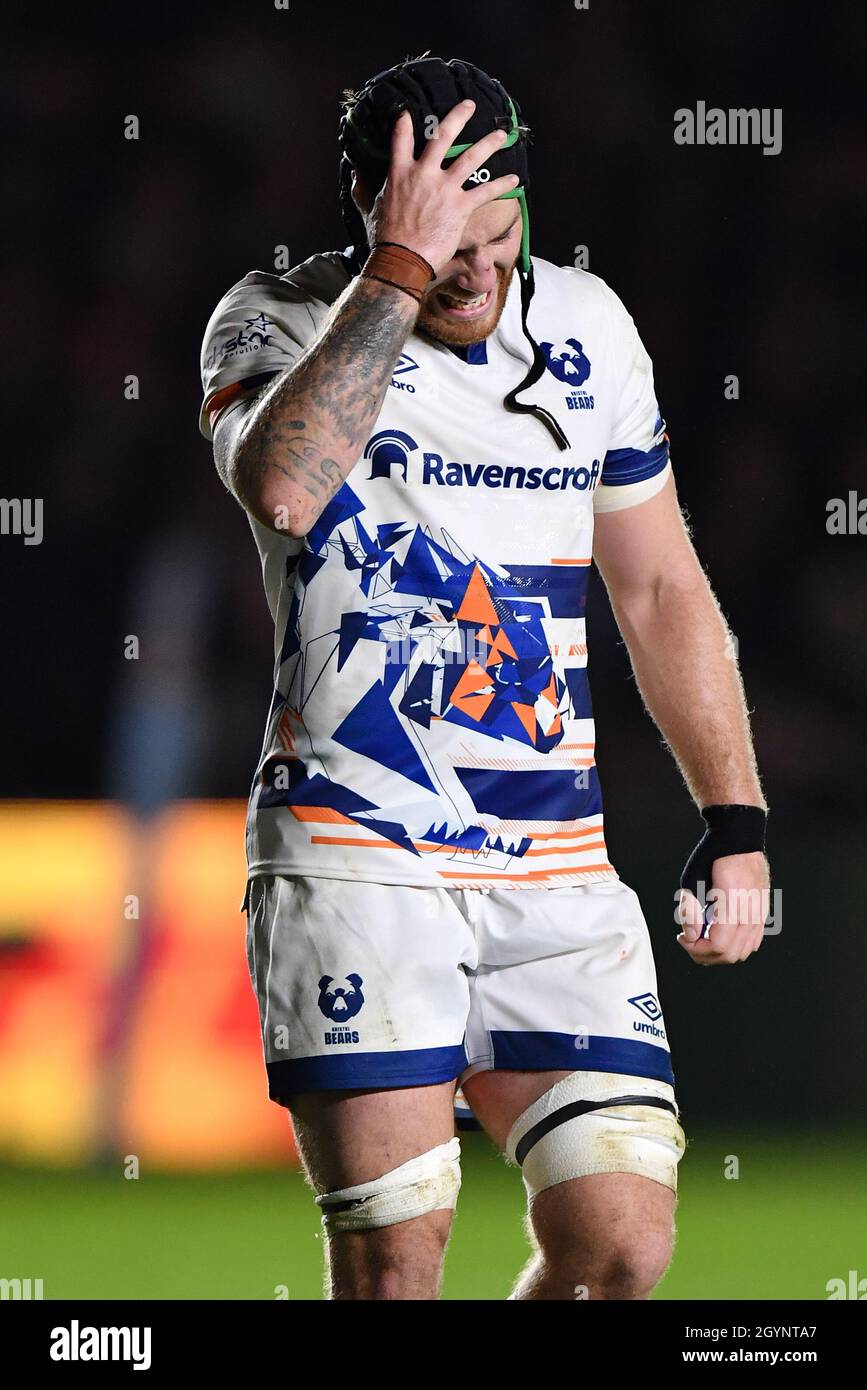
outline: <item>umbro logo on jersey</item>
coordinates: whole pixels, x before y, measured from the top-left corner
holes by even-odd
[[[400,375],[418,369],[419,364],[407,353],[402,353],[393,371],[393,375]]]
[[[394,389],[405,391],[414,394],[416,389],[413,383],[405,381],[395,379],[419,368],[419,364],[407,353],[402,353],[393,370],[391,385]]]
[[[535,466],[462,463],[444,460],[442,456],[430,450],[419,455],[420,446],[404,431],[385,429],[377,432],[367,443],[362,457],[372,465],[367,480],[378,478],[397,478],[404,483],[456,487],[483,487],[559,491],[569,487],[583,491],[592,490],[597,485],[601,472],[601,461],[594,458],[589,467]]]

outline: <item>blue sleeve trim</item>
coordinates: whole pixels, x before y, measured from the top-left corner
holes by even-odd
[[[664,421],[658,414],[655,427],[655,437],[660,441],[647,451],[630,448],[610,450],[605,455],[600,483],[604,486],[617,486],[633,484],[651,478],[661,472],[669,462],[669,442]]]
[[[604,486],[618,486],[631,484],[646,480],[660,473],[669,463],[669,445],[666,439],[659,445],[647,452],[630,449],[611,450],[605,455],[600,483]]]

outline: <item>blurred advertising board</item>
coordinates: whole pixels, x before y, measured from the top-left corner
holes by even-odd
[[[232,802],[181,802],[142,822],[121,806],[102,802],[0,802],[0,1160],[72,1163],[134,1155],[153,1166],[202,1169],[279,1164],[295,1159],[287,1113],[268,1101],[256,1007],[247,972],[244,944],[245,918],[239,909],[245,883],[243,804]]]

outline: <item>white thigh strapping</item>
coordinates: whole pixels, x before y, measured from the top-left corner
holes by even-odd
[[[327,1232],[372,1229],[392,1225],[435,1210],[455,1209],[461,1182],[460,1165],[460,1140],[456,1137],[414,1158],[376,1179],[317,1197],[315,1202],[322,1210],[322,1224]]]
[[[507,1156],[520,1166],[529,1196],[572,1178],[607,1172],[628,1172],[648,1177],[677,1191],[677,1166],[686,1146],[672,1086],[661,1081],[615,1073],[576,1071],[553,1086],[517,1119],[506,1140]]]

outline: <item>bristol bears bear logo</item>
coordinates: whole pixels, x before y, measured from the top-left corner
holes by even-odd
[[[319,981],[319,992],[318,1007],[324,1016],[338,1023],[346,1023],[359,1013],[364,1003],[364,997],[361,989],[363,982],[359,975],[352,973],[340,980],[325,974]]]
[[[566,348],[572,348],[571,352],[565,350],[554,356],[554,344],[544,342],[539,345],[545,356],[547,367],[558,380],[573,388],[580,387],[588,379],[591,369],[591,364],[584,351],[581,343],[573,338],[566,340]]]

